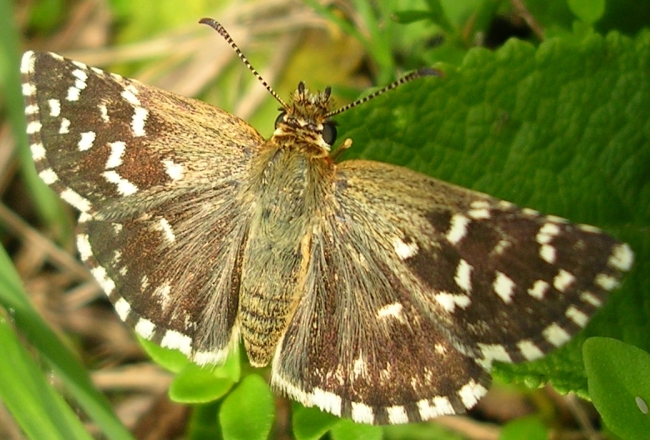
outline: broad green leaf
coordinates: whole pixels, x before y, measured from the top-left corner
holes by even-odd
[[[188,362],[184,369],[177,374],[171,384],[169,390],[170,399],[176,402],[183,403],[207,403],[218,399],[222,397],[231,389],[235,382],[226,376],[225,372],[218,368],[211,372],[208,368],[202,368],[195,364]]]
[[[267,438],[272,426],[275,413],[274,398],[267,383],[257,373],[245,377],[235,389],[224,400],[219,413],[219,420],[225,440],[263,440]]]
[[[178,373],[186,369],[191,362],[185,355],[178,350],[166,348],[145,339],[136,334],[138,340],[152,360],[166,369],[174,373]],[[222,366],[212,367],[216,373],[217,377],[228,378],[235,382],[239,381],[240,373],[240,364],[238,351],[234,350],[230,355]]]
[[[499,440],[519,440],[523,439],[530,440],[547,440],[549,436],[548,430],[538,417],[533,416],[516,419],[509,422],[504,426],[499,436]]]
[[[442,425],[437,423],[434,420],[430,423],[424,423],[400,425],[390,425],[382,427],[384,434],[383,438],[386,440],[428,440],[432,439],[441,440],[467,440],[464,436],[447,428]]]
[[[186,356],[178,350],[166,348],[145,339],[138,335],[136,335],[139,342],[154,362],[171,372],[178,373],[184,369],[190,362]]]
[[[650,272],[650,235],[646,233],[650,218],[650,175],[647,171],[650,153],[650,32],[642,32],[635,40],[613,33],[605,37],[593,33],[581,38],[550,39],[538,47],[513,39],[494,52],[478,48],[470,50],[459,68],[440,66],[445,72],[445,78],[422,78],[339,116],[340,140],[350,137],[354,145],[344,154],[349,157],[361,157],[404,165],[432,176],[576,222],[596,225],[628,242],[636,253],[637,265],[583,333],[567,346],[536,362],[517,365],[496,365],[495,374],[506,380],[516,380],[534,386],[551,381],[558,390],[586,395],[586,383],[580,347],[585,336],[602,335],[622,338],[629,343],[650,350],[650,319],[644,292]]]
[[[584,22],[592,24],[599,20],[605,12],[605,0],[568,0],[568,6],[573,13]]]
[[[383,436],[381,427],[373,425],[359,424],[347,419],[343,419],[333,427],[331,431],[331,436],[332,440],[381,440]]]
[[[650,353],[612,338],[594,337],[586,340],[583,346],[583,354],[589,387],[589,394],[607,426],[616,434],[622,438],[632,440],[637,440],[647,439],[650,432],[650,415],[647,410],[650,405]]]
[[[306,407],[294,401],[292,407],[293,418],[292,416],[293,430],[296,440],[318,440],[324,435],[335,425],[341,420],[337,417],[322,411],[316,407]]]

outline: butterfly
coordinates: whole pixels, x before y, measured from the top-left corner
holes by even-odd
[[[421,421],[470,409],[488,391],[492,362],[521,362],[537,359],[566,342],[583,327],[634,262],[631,248],[592,226],[575,224],[396,166],[367,160],[335,160],[336,127],[331,117],[370,98],[333,111],[330,89],[312,94],[301,82],[287,104],[268,88],[282,106],[271,138],[265,139],[242,119],[202,102],[183,97],[49,53],[26,52],[21,65],[30,149],[40,177],[80,212],[77,245],[81,257],[114,306],[118,315],[142,337],[182,352],[199,365],[219,365],[242,343],[252,367],[270,366],[272,387],[304,404],[364,423],[393,424]],[[220,23],[203,19],[225,38],[261,81]],[[438,75],[437,70],[422,70],[379,92],[422,76]]]

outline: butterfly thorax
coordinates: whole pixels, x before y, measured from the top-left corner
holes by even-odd
[[[329,146],[323,139],[324,116],[329,109],[328,94],[308,95],[302,87],[294,95],[293,105],[287,108],[278,119],[275,132],[271,139],[261,146],[257,158],[252,162],[251,179],[245,190],[251,209],[252,217],[244,252],[240,305],[241,333],[251,364],[261,366],[268,364],[298,304],[307,274],[312,233],[318,226],[322,208],[332,196],[335,165],[328,155]]]

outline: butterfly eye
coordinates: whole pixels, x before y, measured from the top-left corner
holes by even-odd
[[[286,114],[286,112],[282,111],[278,116],[275,121],[274,126],[274,128],[278,128],[278,125],[282,122],[284,122],[284,118]]]
[[[322,131],[322,138],[328,145],[332,145],[336,141],[337,135],[336,124],[332,121],[324,123]]]

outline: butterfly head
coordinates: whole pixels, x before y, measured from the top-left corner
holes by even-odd
[[[327,155],[336,139],[336,124],[328,118],[333,102],[331,98],[331,88],[327,87],[323,92],[312,93],[306,88],[304,83],[300,82],[289,104],[285,104],[280,108],[281,112],[275,122],[274,141],[287,145],[289,140],[295,145],[307,146],[315,149],[323,155]]]

